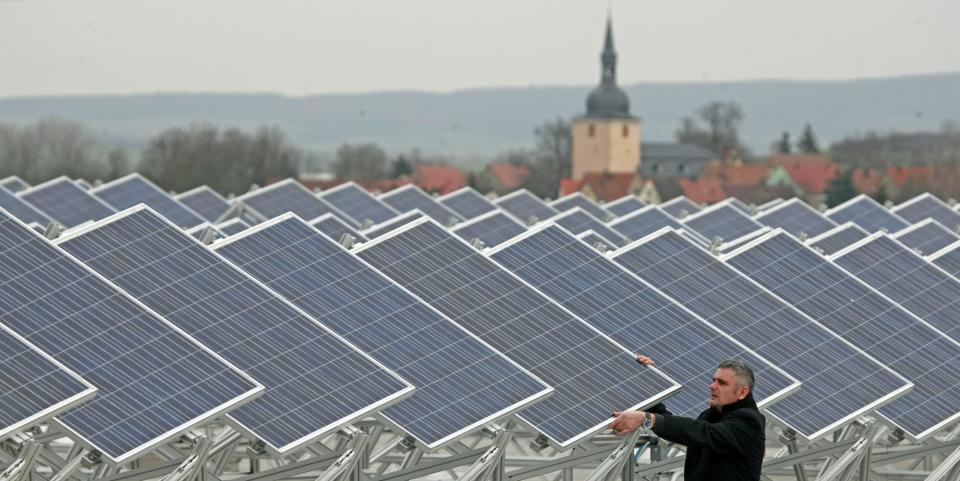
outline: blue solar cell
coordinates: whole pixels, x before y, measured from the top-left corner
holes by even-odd
[[[602,252],[616,250],[619,246],[597,234],[590,230],[579,234],[575,237],[590,246]]]
[[[892,212],[914,225],[928,218],[932,218],[948,229],[953,230],[960,228],[960,213],[956,212],[944,202],[929,193],[923,193],[891,209]]]
[[[120,462],[135,458],[181,432],[214,417],[259,393],[262,387],[154,314],[18,221],[0,213],[0,315],[6,325],[97,387],[98,392],[95,398],[60,416],[59,421],[113,461]]]
[[[514,412],[549,394],[551,389],[362,261],[299,219],[282,217],[245,234],[217,245],[218,252],[331,328],[415,385],[417,390],[412,396],[384,410],[382,414],[431,449]]]
[[[51,219],[32,206],[17,197],[5,188],[0,188],[0,207],[27,224],[34,222],[42,226],[46,226],[51,222]]]
[[[498,209],[491,201],[470,187],[468,186],[442,196],[436,199],[442,204],[457,213],[465,219],[471,219],[486,213]]]
[[[173,197],[178,201],[196,212],[210,222],[216,222],[230,207],[229,202],[218,193],[206,185],[198,187],[181,193]]]
[[[555,388],[554,395],[521,412],[518,416],[564,448],[604,428],[608,423],[612,405],[627,408],[654,404],[679,387],[656,370],[637,368],[632,353],[600,333],[430,219],[422,219],[394,233],[360,246],[356,253],[364,260]]]
[[[770,414],[808,439],[814,439],[829,433],[910,389],[910,384],[904,379],[745,276],[673,231],[665,230],[659,234],[616,251],[611,258],[782,369],[802,383],[801,390],[767,408]]]
[[[718,204],[691,215],[683,219],[683,224],[688,228],[711,240],[718,237],[727,243],[761,229],[763,225],[748,216],[729,204]]]
[[[75,227],[86,222],[99,220],[111,215],[115,212],[113,208],[76,185],[68,178],[63,176],[25,190],[17,194],[19,198],[35,207],[50,218],[68,228]]]
[[[633,195],[627,195],[611,202],[604,204],[605,208],[616,216],[621,217],[641,209],[648,205]]]
[[[745,214],[749,216],[754,214],[754,208],[748,205],[739,199],[734,197],[729,197],[726,201],[732,206],[736,208]]]
[[[326,214],[309,222],[311,225],[332,240],[339,242],[343,235],[348,233],[356,242],[365,242],[369,239],[332,214]]]
[[[795,198],[784,202],[756,216],[754,220],[771,227],[778,227],[796,236],[814,237],[827,231],[837,226],[837,224],[801,200]]]
[[[674,301],[558,226],[546,224],[487,253],[493,259],[628,349],[651,356],[665,373],[682,384],[683,388],[669,400],[671,411],[680,415],[696,417],[704,408],[708,386],[720,361],[737,357],[751,365],[757,378],[764,381],[757,385],[754,396],[758,404],[766,405],[798,388],[798,382]]]
[[[494,201],[497,206],[509,213],[518,219],[529,224],[532,219],[543,220],[551,217],[559,213],[558,211],[525,189],[521,189],[499,198]]]
[[[928,260],[960,280],[960,243],[956,243],[928,256]]]
[[[620,245],[625,245],[629,240],[617,231],[611,228],[579,207],[575,207],[554,217],[549,220],[561,226],[574,234],[579,234],[591,230],[605,238],[610,240]]]
[[[888,232],[896,232],[908,226],[908,222],[890,211],[866,195],[861,194],[856,197],[826,211],[825,215],[838,224],[853,222],[869,233],[884,230]]]
[[[323,192],[318,196],[347,215],[359,225],[369,222],[373,224],[380,223],[396,216],[400,213],[353,182],[348,182]]]
[[[603,223],[616,216],[613,213],[599,205],[578,191],[568,195],[550,202],[549,205],[560,212],[565,212],[578,207],[590,214]]]
[[[443,225],[448,225],[452,222],[463,220],[458,214],[438,202],[433,198],[414,185],[410,184],[393,190],[380,196],[380,200],[388,204],[396,210],[402,213],[406,213],[417,210],[430,217]]]
[[[61,413],[92,397],[96,391],[95,387],[0,323],[0,385],[4,389],[0,399],[0,439],[5,439],[11,434]]]
[[[609,226],[630,240],[638,240],[654,233],[665,227],[670,227],[683,230],[684,226],[672,216],[668,214],[655,205],[651,205],[617,219],[611,222]],[[707,242],[705,238],[703,242]]]
[[[241,218],[232,218],[216,225],[216,228],[221,231],[224,235],[228,237],[243,231],[251,226]]]
[[[104,184],[90,190],[91,193],[118,211],[134,206],[141,203],[147,205],[180,227],[185,229],[202,224],[204,220],[201,216],[175,200],[151,182],[137,173],[129,175]]]
[[[497,209],[454,226],[451,231],[470,243],[475,239],[480,239],[485,247],[493,247],[526,231],[526,227],[513,217]]]
[[[837,252],[848,246],[853,244],[867,237],[869,234],[855,223],[848,222],[808,240],[808,244],[820,251],[825,255],[829,255]]]
[[[683,196],[679,196],[662,203],[659,207],[664,211],[676,218],[684,218],[700,211],[704,208],[689,199]]]
[[[877,410],[913,438],[922,439],[960,417],[960,345],[800,242],[781,232],[775,232],[727,258],[729,263],[866,352],[886,361],[888,365],[914,383],[913,391]]]
[[[248,207],[258,214],[265,220],[290,212],[296,214],[303,219],[313,219],[327,213],[333,213],[341,219],[355,227],[359,226],[347,215],[325,201],[317,197],[296,180],[289,179],[272,184],[239,197],[237,201]]]
[[[896,233],[893,237],[902,244],[919,252],[923,255],[930,255],[957,241],[960,241],[960,236],[949,230],[937,221],[931,218],[928,218]]]
[[[422,212],[416,210],[411,212],[405,213],[398,216],[383,223],[375,225],[361,231],[360,233],[368,239],[374,239],[402,226],[426,216]]]
[[[106,277],[262,383],[266,388],[265,395],[227,414],[237,423],[279,453],[298,448],[400,398],[412,389],[405,382],[267,288],[148,208],[133,209],[61,241],[60,246]]]
[[[16,193],[26,189],[30,187],[30,185],[17,176],[13,175],[0,180],[0,186],[6,189],[12,193]]]

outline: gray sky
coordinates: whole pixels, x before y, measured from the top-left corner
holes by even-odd
[[[593,84],[599,77],[598,59],[607,6],[612,4],[620,83],[752,79],[842,79],[960,70],[960,41],[956,28],[960,5],[957,0],[729,0],[614,0],[489,0],[475,1],[439,0],[232,0],[0,1],[0,96],[103,93],[176,92],[276,92],[294,95],[391,90],[447,91],[473,87]]]

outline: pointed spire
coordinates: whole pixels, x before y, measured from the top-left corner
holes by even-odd
[[[603,50],[601,55],[602,71],[601,81],[604,83],[615,83],[616,63],[616,53],[614,48],[612,28],[612,16],[608,9],[608,13]]]
[[[606,28],[605,38],[603,52],[605,54],[611,54],[615,55],[613,40],[612,27],[612,15],[608,9],[608,14]]]

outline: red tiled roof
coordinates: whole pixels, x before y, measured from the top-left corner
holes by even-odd
[[[495,163],[493,164],[488,164],[487,169],[489,169],[495,179],[504,189],[509,190],[520,189],[531,174],[530,168],[524,165],[518,165],[507,163]]]
[[[565,196],[570,194],[576,192],[580,191],[583,185],[583,180],[561,179],[560,188],[560,196]]]
[[[459,169],[452,166],[440,164],[417,164],[414,176],[416,185],[425,191],[434,193],[445,194],[456,190],[465,186],[467,181],[467,176]]]
[[[808,194],[819,194],[825,192],[831,181],[837,174],[838,168],[827,156],[816,154],[776,154],[771,160],[771,165],[778,165],[783,167],[800,187]]]
[[[718,160],[714,160],[709,163],[701,174],[700,178],[717,179],[721,180],[724,184],[741,186],[760,186],[766,178],[770,170],[770,166],[761,164],[732,164],[723,162]]]
[[[936,177],[934,166],[905,166],[903,167],[888,167],[886,170],[887,177],[895,187],[900,188],[904,186],[908,181],[912,182],[913,186],[919,188],[932,185]]]
[[[883,169],[873,169],[855,168],[851,174],[851,179],[855,192],[862,193],[871,196],[875,195],[880,189],[883,183],[884,173]]]
[[[685,196],[694,202],[701,204],[709,204],[717,202],[729,197],[723,187],[722,182],[718,179],[707,179],[691,180],[684,178],[680,178],[679,184]]]
[[[606,202],[618,199],[624,196],[632,193],[631,188],[635,183],[638,176],[633,173],[623,173],[596,172],[592,173],[586,173],[583,178],[579,190],[588,185],[593,192],[597,199]]]

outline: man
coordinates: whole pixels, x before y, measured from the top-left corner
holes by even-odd
[[[752,369],[742,361],[734,359],[720,363],[710,385],[709,407],[695,419],[671,415],[662,403],[653,407],[650,412],[634,411],[614,412],[615,419],[609,427],[620,436],[640,428],[651,430],[663,439],[688,446],[684,467],[684,480],[691,481],[722,480],[759,480],[765,449],[765,418],[761,415],[753,398],[754,378]],[[637,354],[637,361],[645,365],[655,365],[651,358]]]

